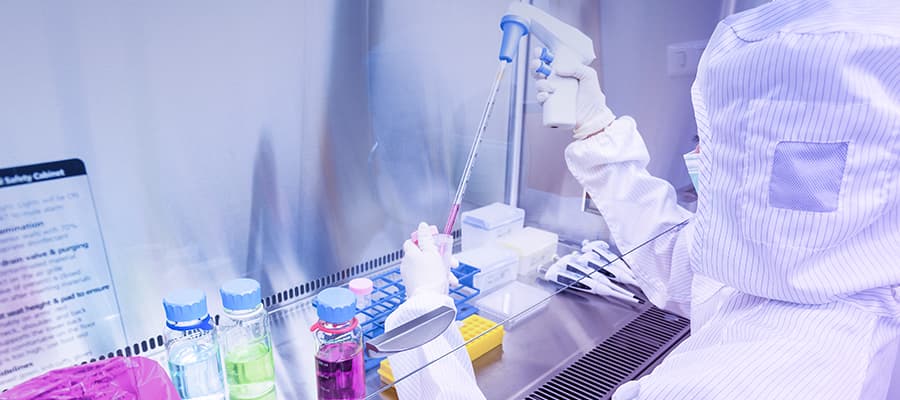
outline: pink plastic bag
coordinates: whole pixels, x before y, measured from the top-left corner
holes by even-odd
[[[0,394],[0,400],[35,400],[39,399],[70,400],[179,400],[180,398],[164,369],[155,361],[141,357],[116,357],[110,359],[89,364],[52,371],[31,379],[5,392]]]

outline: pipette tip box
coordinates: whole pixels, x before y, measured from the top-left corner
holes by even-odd
[[[461,252],[456,255],[461,264],[477,267],[481,272],[474,277],[472,286],[481,290],[483,294],[514,280],[517,276],[519,265],[519,255],[512,250],[497,244],[490,244],[485,246],[474,249]]]
[[[493,203],[461,214],[462,235],[461,245],[464,252],[489,244],[498,238],[523,228],[524,224],[525,210],[501,203]]]
[[[551,263],[556,253],[559,238],[557,234],[531,227],[526,227],[498,239],[497,242],[502,245],[515,251],[519,256],[520,263],[518,272],[520,276],[527,276],[535,272],[542,266]]]

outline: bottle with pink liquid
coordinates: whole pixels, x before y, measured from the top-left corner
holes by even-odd
[[[350,400],[363,399],[366,393],[363,351],[363,334],[355,315],[357,311],[356,304],[356,295],[346,288],[327,288],[317,295],[317,310],[319,321],[310,328],[317,340],[316,364],[318,400]]]

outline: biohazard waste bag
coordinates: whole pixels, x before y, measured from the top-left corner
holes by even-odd
[[[122,400],[176,400],[180,399],[170,379],[163,368],[155,361],[141,357],[116,357],[110,359],[79,366],[55,370],[31,379],[5,392],[0,394],[0,400],[35,400],[39,399],[70,400],[105,400],[109,399]]]

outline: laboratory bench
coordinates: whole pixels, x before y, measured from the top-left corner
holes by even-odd
[[[507,326],[501,347],[497,347],[473,362],[478,384],[488,399],[524,399],[537,388],[649,310],[656,310],[647,302],[639,304],[573,291],[559,291],[559,287],[533,277],[519,277],[520,282],[543,288],[549,293],[546,305],[511,327]],[[306,296],[280,305],[270,311],[271,333],[274,349],[278,399],[316,399],[315,363],[315,343],[309,327],[318,320],[312,300],[315,296]],[[368,399],[396,399],[396,392],[381,380],[375,368],[366,374]],[[687,335],[685,328],[680,335],[667,343],[643,364],[639,370],[629,371],[629,379],[645,373],[675,344]],[[166,365],[164,351],[158,351],[148,356]],[[687,326],[687,320],[667,313],[666,318],[681,320],[681,326]],[[386,268],[397,268],[395,264]]]

